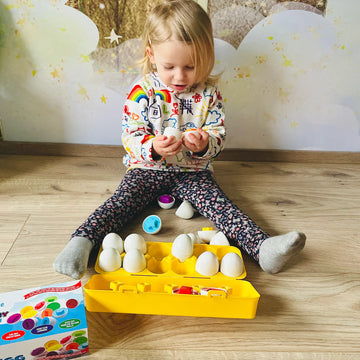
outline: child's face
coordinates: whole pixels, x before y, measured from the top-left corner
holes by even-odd
[[[177,40],[170,40],[163,43],[155,45],[146,49],[151,63],[156,65],[158,74],[161,80],[169,87],[178,92],[183,90],[188,87],[193,85],[196,81],[196,77],[193,59],[193,46]]]

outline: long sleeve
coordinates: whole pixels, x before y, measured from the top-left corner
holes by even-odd
[[[152,149],[152,140],[155,135],[148,117],[148,109],[149,99],[145,90],[138,84],[133,87],[133,88],[129,94],[124,106],[122,121],[122,141],[125,149],[131,158],[131,163],[136,163],[149,162],[153,161],[151,149]]]
[[[157,74],[153,73],[146,76],[135,84],[129,94],[125,103],[122,118],[122,140],[126,153],[123,160],[125,166],[132,168],[136,167],[163,170],[189,171],[212,170],[211,161],[220,153],[224,146],[225,137],[224,116],[223,105],[221,95],[215,86],[204,84],[198,84],[182,92],[176,92],[162,83]],[[209,145],[205,154],[194,154],[184,146],[180,152],[173,156],[154,160],[152,156],[152,147],[155,136],[162,135],[167,127],[172,127],[183,133],[199,128],[209,133]]]
[[[214,159],[220,154],[223,149],[225,144],[226,134],[226,130],[224,124],[225,115],[224,112],[222,98],[220,93],[217,89],[211,94],[211,98],[205,117],[205,121],[202,127],[203,130],[209,133],[209,144],[208,149],[204,155],[200,156],[193,154],[192,156],[195,158],[210,159]]]

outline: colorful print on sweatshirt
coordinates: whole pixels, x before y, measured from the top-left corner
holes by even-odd
[[[200,84],[189,88],[181,92],[176,92],[162,83],[156,73],[151,73],[136,83],[131,90],[125,102],[122,121],[122,140],[126,153],[123,160],[126,167],[133,168],[151,168],[155,170],[171,170],[185,171],[212,170],[211,161],[219,155],[224,146],[225,136],[224,115],[222,98],[216,86],[205,84]],[[183,133],[194,129],[201,128],[209,134],[209,144],[207,152],[201,156],[197,156],[184,146],[177,155],[156,160],[152,159],[152,145],[154,137],[163,134],[166,127],[172,127],[179,130]]]

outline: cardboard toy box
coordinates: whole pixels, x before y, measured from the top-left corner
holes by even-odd
[[[35,360],[68,359],[88,354],[88,338],[86,317],[82,289],[80,280],[70,282],[0,294],[0,360]]]

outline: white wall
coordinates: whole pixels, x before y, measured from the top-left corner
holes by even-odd
[[[217,69],[224,71],[221,86],[226,105],[229,148],[292,149],[306,149],[346,151],[360,151],[360,73],[359,69],[360,57],[359,17],[360,3],[356,0],[329,0],[325,17],[304,11],[289,11],[277,13],[265,18],[248,33],[237,49],[225,41],[216,39]],[[116,145],[121,143],[121,117],[122,105],[131,82],[138,76],[131,65],[139,53],[139,40],[133,39],[119,45],[118,53],[123,67],[120,72],[102,71],[94,68],[90,53],[96,50],[99,33],[94,23],[82,13],[63,4],[67,1],[29,0],[27,5],[13,0],[0,0],[0,115],[2,119],[5,141],[57,142]]]

